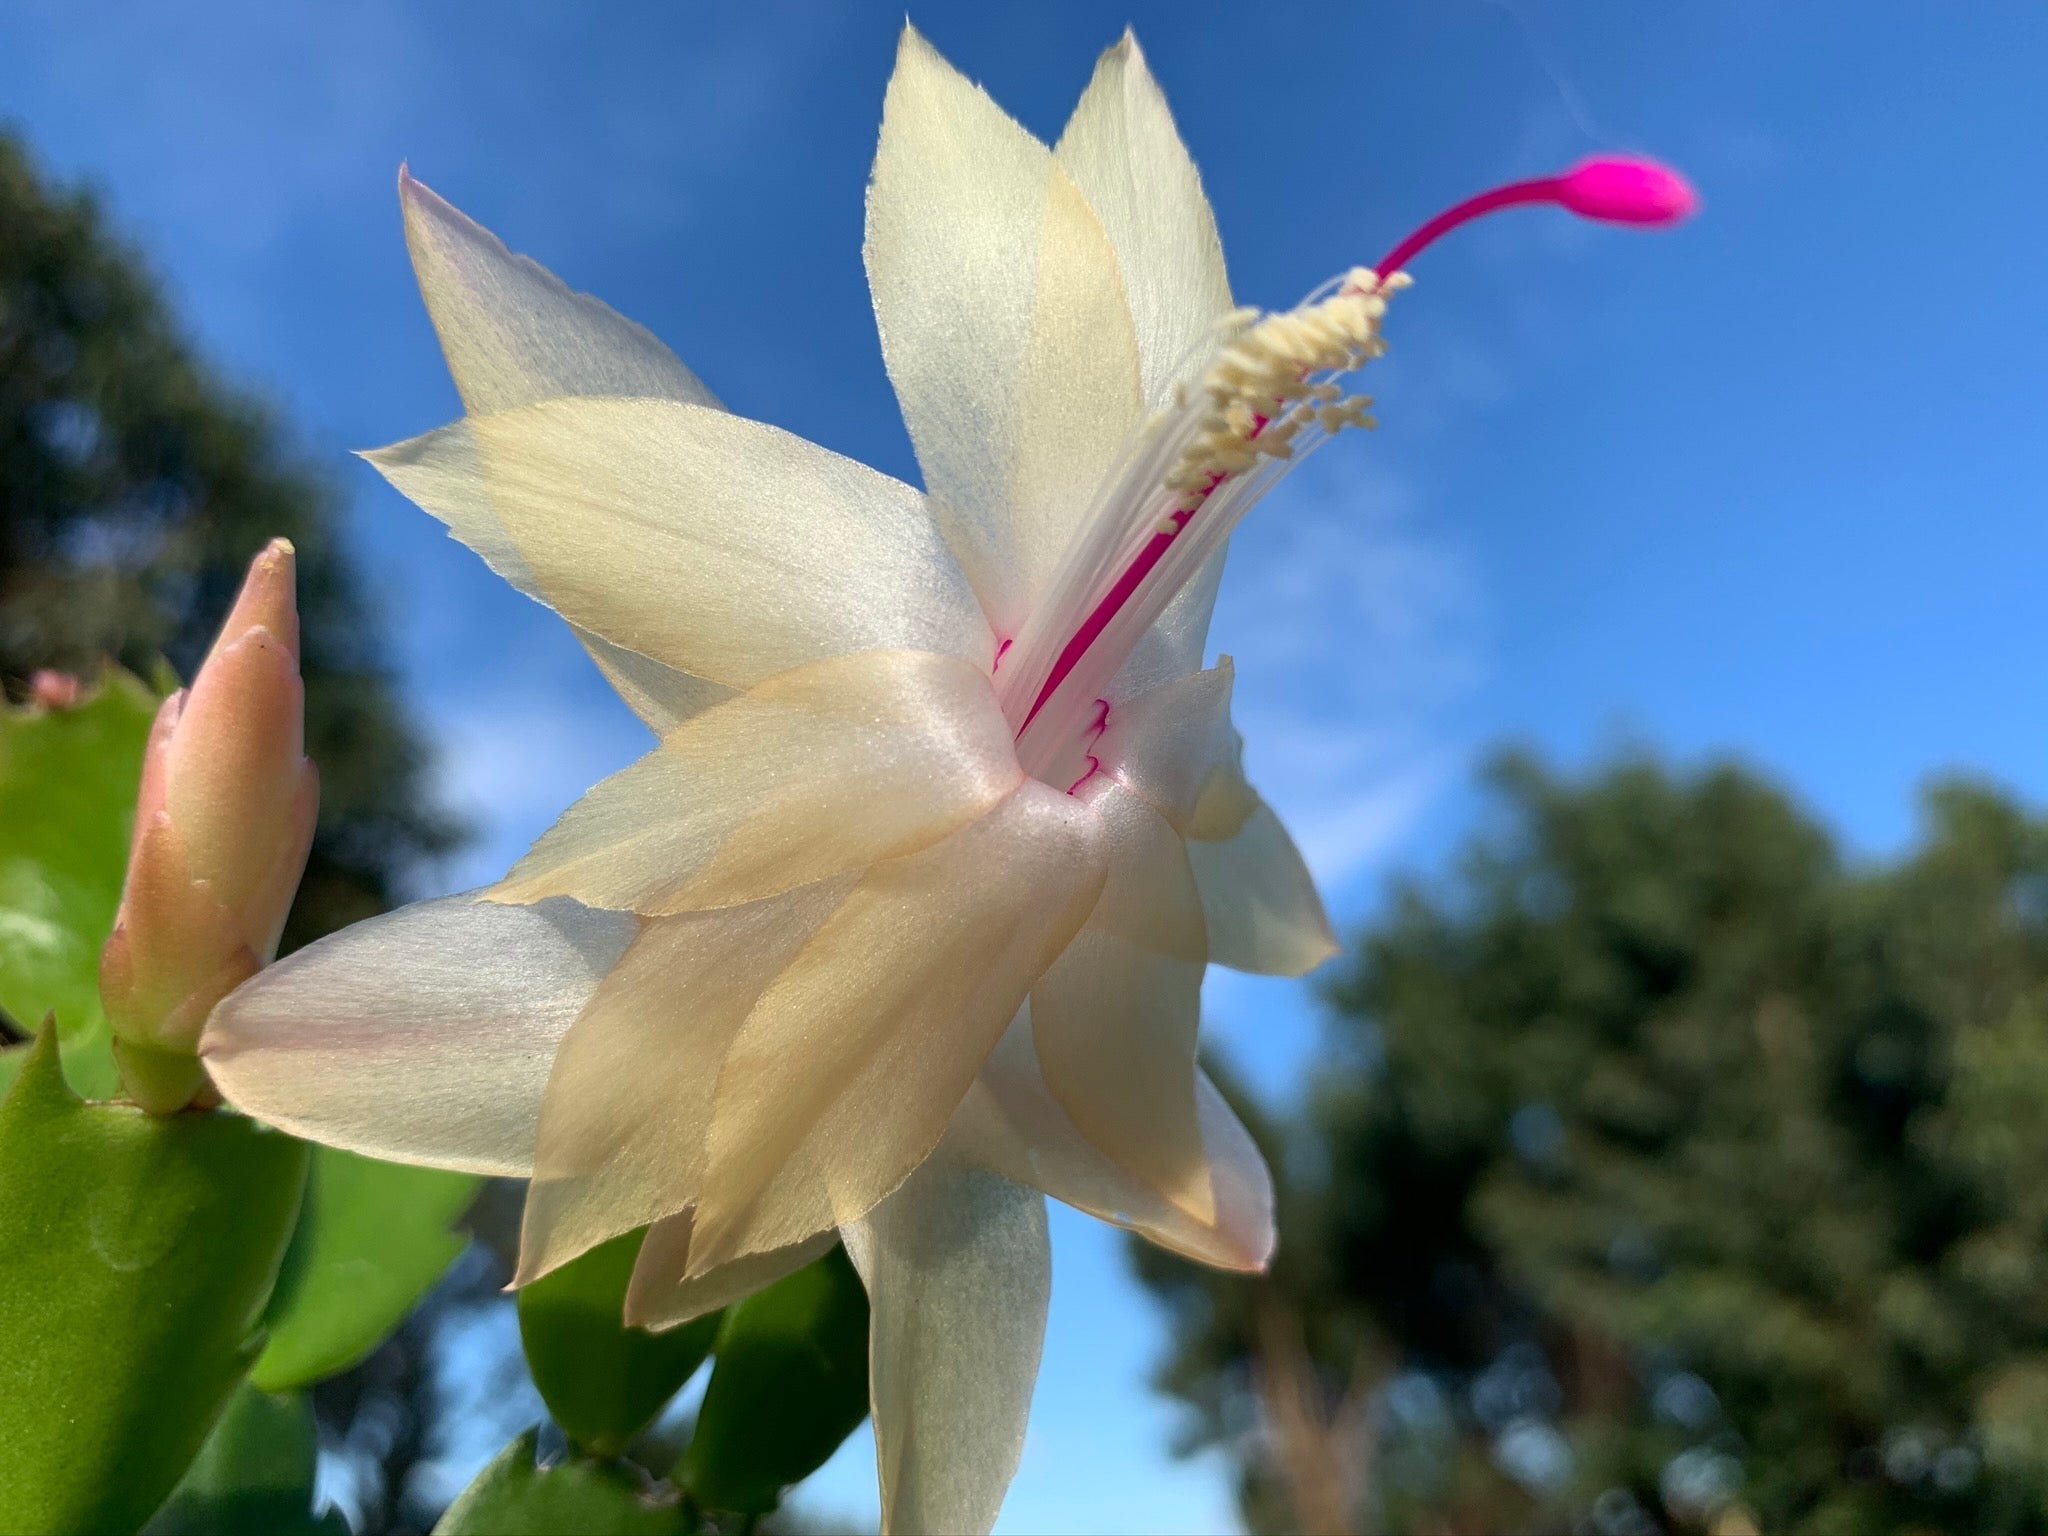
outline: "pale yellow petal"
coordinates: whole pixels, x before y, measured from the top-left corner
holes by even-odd
[[[1001,637],[1015,638],[1029,613],[1035,583],[1048,574],[1069,529],[1087,512],[1087,494],[1140,407],[1136,343],[1111,245],[1086,200],[1047,150],[906,27],[891,81],[868,199],[865,257],[884,353],[937,515]]]
[[[566,1032],[546,1082],[522,1235],[518,1282],[522,1285],[613,1236],[679,1212],[695,1201],[704,1178],[705,1140],[720,1063],[756,1001],[823,922],[849,887],[844,880],[737,908],[650,920]]]
[[[718,1080],[692,1269],[783,1245],[862,1216],[932,1150],[986,1055],[1036,980],[1077,931],[1101,888],[1105,864],[1098,818],[1077,800],[1029,780],[994,810],[928,850],[878,865],[859,881],[756,1007],[729,1050]]]
[[[867,1289],[870,1302],[870,1384],[884,1536],[988,1532],[994,1524],[1021,1457],[1050,1298],[1051,1268],[1044,1199],[1040,1193],[954,1159],[942,1148],[864,1218],[845,1228],[846,1248]]]
[[[1203,908],[1182,837],[1149,800],[1107,775],[1094,775],[1076,793],[1100,818],[1108,863],[1106,882],[1086,925],[1166,956],[1201,967],[1208,955]]]
[[[1210,940],[1210,958],[1216,963],[1251,973],[1287,976],[1304,975],[1339,952],[1340,946],[1306,865],[1278,817],[1261,800],[1234,836],[1222,842],[1190,838],[1187,849],[1201,894]]]
[[[928,649],[989,666],[995,646],[977,603],[917,491],[790,434],[716,410],[655,399],[559,399],[461,423],[367,456],[399,489],[579,628],[705,681],[739,689],[806,662],[873,649]]]
[[[1234,676],[1229,657],[1223,657],[1216,668],[1181,676],[1112,706],[1103,732],[1092,750],[1105,773],[1144,796],[1178,830],[1185,831],[1193,820],[1203,792],[1217,766],[1236,762],[1237,738],[1228,713]]]
[[[1201,668],[1228,549],[1227,543],[1216,551],[1172,600],[1156,622],[1141,637],[1112,680],[1106,695],[1112,706]]]
[[[1104,55],[1056,147],[1057,159],[1071,173],[1099,217],[1116,252],[1135,325],[1147,399],[1154,400],[1191,366],[1232,304],[1220,240],[1201,181],[1134,37],[1129,33]]]
[[[422,293],[465,406],[471,414],[486,414],[561,396],[600,395],[667,398],[710,407],[718,403],[697,377],[650,333],[587,294],[576,292],[531,259],[513,253],[496,237],[401,170],[400,193],[407,242]]]
[[[479,414],[575,395],[651,396],[716,407],[718,402],[693,373],[645,329],[617,314],[594,297],[573,291],[535,262],[509,251],[497,238],[401,171],[400,192],[408,244],[424,299],[468,411]],[[578,637],[626,703],[659,734],[724,693],[723,689],[622,649],[581,628]],[[538,598],[537,584],[500,529],[485,527],[463,537],[517,587]]]
[[[1045,1082],[1082,1135],[1201,1224],[1213,1221],[1215,1208],[1195,1098],[1196,1046],[1207,946],[1201,900],[1181,837],[1149,801],[1111,779],[1097,775],[1080,792],[1102,821],[1109,855],[1106,883],[1087,924],[1031,992],[1031,1026]]]
[[[693,1213],[685,1211],[651,1224],[638,1255],[623,1307],[627,1325],[657,1330],[678,1326],[751,1295],[822,1256],[838,1239],[837,1230],[828,1230],[788,1247],[742,1257],[694,1277],[687,1276]]]
[[[1110,859],[1105,885],[1086,926],[1032,990],[1031,1028],[1045,1082],[1078,1131],[1111,1159],[1201,1224],[1212,1223],[1216,1210],[1195,1093],[1196,1046],[1207,945],[1201,900],[1181,837],[1157,810],[1135,791],[1097,775],[1079,793],[1102,820]]]
[[[1196,1071],[1197,1106],[1215,1199],[1214,1220],[1203,1223],[1082,1136],[1046,1086],[1039,1067],[1028,1009],[995,1048],[949,1129],[948,1144],[960,1155],[1198,1262],[1222,1269],[1256,1270],[1264,1266],[1275,1244],[1271,1178],[1255,1144],[1206,1075]]]
[[[248,1114],[301,1136],[389,1160],[522,1178],[530,1172],[544,1089],[560,1039],[639,927],[632,917],[583,909],[565,900],[511,908],[455,897],[413,905],[361,922],[297,951],[254,977],[214,1009],[200,1047],[208,1071],[228,1101]]]
[[[1009,731],[984,673],[957,658],[914,652],[870,652],[792,669],[695,716],[634,765],[598,785],[564,815],[493,892],[493,899],[522,902],[565,894],[589,905],[660,915],[752,901],[927,846],[988,810],[1022,781]]]
[[[1034,601],[1045,593],[1143,409],[1137,346],[1113,251],[1088,202],[1057,164],[1048,164],[1043,231],[1040,235],[1031,326],[1018,374],[1010,440],[1009,549],[1024,592]]]

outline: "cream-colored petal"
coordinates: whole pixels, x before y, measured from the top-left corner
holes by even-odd
[[[1195,1056],[1206,945],[1200,896],[1180,837],[1148,802],[1121,786],[1090,781],[1083,791],[1109,831],[1111,853],[1108,877],[1090,922],[1032,990],[1032,1028],[1044,1080],[1080,1132],[1111,1158],[1205,1225],[1214,1219],[1215,1204],[1196,1107]]]
[[[526,907],[498,906],[459,896],[409,906],[353,925],[294,953],[253,978],[214,1009],[200,1047],[206,1067],[226,1099],[244,1112],[300,1136],[389,1160],[506,1176],[530,1173],[543,1093],[559,1040],[638,929],[636,919],[557,901]]]
[[[1173,599],[1153,626],[1141,637],[1112,680],[1106,696],[1113,707],[1155,687],[1201,669],[1228,548],[1227,543],[1215,552]]]
[[[1102,886],[1105,860],[1098,817],[1082,803],[1035,781],[1027,781],[994,811],[927,850],[878,865],[862,878],[757,1005],[724,1059],[708,1141],[708,1169],[697,1217],[692,1270],[795,1241],[862,1216],[932,1150],[990,1048],[1038,978],[1080,927]]]
[[[927,649],[988,666],[995,646],[977,602],[915,490],[785,432],[708,408],[656,399],[559,399],[467,421],[366,456],[399,488],[515,582],[530,581],[532,592],[576,625],[618,646],[712,683],[740,689],[805,662],[872,649]]]
[[[657,737],[663,737],[693,715],[733,695],[734,689],[674,669],[643,655],[615,645],[591,631],[570,626],[612,688]]]
[[[1082,1136],[1046,1086],[1039,1067],[1028,1009],[994,1049],[949,1129],[949,1143],[958,1154],[1085,1212],[1129,1229],[1162,1247],[1216,1268],[1245,1271],[1263,1268],[1274,1245],[1273,1194],[1270,1176],[1254,1142],[1204,1072],[1195,1075],[1198,1109],[1215,1201],[1214,1220],[1202,1223]]]
[[[659,915],[749,902],[927,846],[990,809],[1022,780],[1010,734],[985,673],[954,656],[893,651],[862,653],[794,668],[694,716],[634,765],[599,784],[563,816],[493,892],[493,899],[524,902],[564,894],[589,905]]]
[[[517,1283],[524,1284],[613,1236],[673,1215],[695,1202],[703,1180],[706,1136],[720,1063],[757,1000],[845,895],[849,882],[839,881],[738,908],[650,920],[561,1039],[546,1085],[523,1224]]]
[[[1187,849],[1203,902],[1213,962],[1242,971],[1281,976],[1302,976],[1339,952],[1340,946],[1307,867],[1278,817],[1260,800],[1235,835],[1224,841],[1188,840]]]
[[[838,1239],[837,1230],[829,1230],[789,1247],[746,1256],[691,1278],[686,1275],[694,1213],[684,1211],[651,1224],[633,1270],[624,1304],[624,1319],[628,1325],[658,1330],[678,1326],[751,1295],[822,1256]]]
[[[539,264],[509,251],[502,242],[401,169],[399,186],[407,243],[421,290],[467,411],[481,415],[564,396],[661,397],[709,407],[719,404],[698,378],[646,329],[624,318],[592,296],[572,290]]]
[[[500,240],[401,171],[400,192],[407,237],[420,287],[467,410],[480,415],[563,396],[650,396],[712,407],[720,404],[699,379],[650,333],[586,294],[573,291],[535,262],[509,251]],[[620,696],[660,735],[725,690],[612,645],[601,637],[579,628],[578,636]],[[537,585],[501,529],[485,529],[467,540],[519,589],[538,598]]]
[[[1022,1453],[1050,1298],[1051,1264],[1044,1200],[1039,1193],[952,1158],[942,1148],[864,1218],[845,1227],[845,1246],[868,1291],[870,1303],[870,1385],[884,1534],[986,1533],[992,1528]]]
[[[1075,179],[1100,219],[1117,254],[1135,326],[1147,400],[1156,400],[1190,366],[1232,304],[1219,236],[1199,176],[1180,139],[1165,100],[1133,36],[1129,33],[1105,53],[1055,149],[1056,157]]]
[[[1137,344],[1111,244],[1086,199],[1047,150],[906,27],[888,92],[867,209],[866,264],[886,361],[938,516],[1000,636],[1014,639],[1026,621],[1036,585],[1048,575],[1140,407]]]
[[[1192,822],[1204,790],[1217,767],[1237,761],[1237,736],[1230,722],[1229,707],[1234,675],[1229,657],[1221,657],[1216,668],[1180,676],[1111,707],[1104,731],[1092,749],[1106,774],[1144,796],[1178,830],[1185,831]]]

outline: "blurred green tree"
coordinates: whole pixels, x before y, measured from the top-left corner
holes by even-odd
[[[1990,788],[1954,781],[1931,789],[1919,846],[1885,867],[1846,864],[1820,826],[1754,773],[1729,765],[1685,775],[1636,759],[1572,783],[1525,757],[1506,757],[1491,775],[1498,810],[1441,889],[1404,881],[1327,990],[1333,1018],[1315,1093],[1299,1123],[1265,1129],[1283,1187],[1282,1258],[1266,1281],[1219,1279],[1138,1247],[1140,1273],[1170,1308],[1176,1343],[1161,1384],[1192,1407],[1189,1440],[1230,1449],[1253,1528],[1467,1532],[2028,1532],[2048,1529],[2048,1019],[2048,825]]]
[[[180,333],[142,259],[118,239],[91,195],[46,184],[20,143],[0,133],[0,681],[16,698],[38,667],[88,674],[108,655],[145,674],[160,656],[188,677],[205,651],[252,555],[274,534],[298,546],[308,747],[323,776],[319,833],[284,943],[286,949],[388,906],[422,866],[458,847],[463,831],[431,794],[428,745],[399,702],[374,614],[341,546],[339,501],[328,481],[294,458],[273,415],[211,374]]]

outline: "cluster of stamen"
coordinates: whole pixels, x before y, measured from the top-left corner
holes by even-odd
[[[1294,455],[1296,439],[1310,429],[1330,436],[1349,426],[1374,428],[1370,395],[1348,395],[1328,376],[1352,371],[1385,354],[1380,329],[1389,294],[1407,285],[1407,274],[1396,273],[1383,282],[1371,269],[1355,268],[1344,276],[1335,294],[1284,313],[1235,312],[1225,323],[1235,334],[1196,383],[1177,386],[1173,405],[1182,411],[1201,398],[1206,411],[1196,433],[1166,477],[1167,488],[1181,494],[1174,527],[1194,513],[1222,479],[1254,467],[1263,458],[1286,461]]]

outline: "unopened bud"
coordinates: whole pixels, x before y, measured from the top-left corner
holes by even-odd
[[[50,711],[70,710],[80,703],[84,693],[84,683],[75,675],[47,668],[34,671],[29,682],[29,703]]]
[[[303,749],[303,704],[292,546],[280,538],[256,557],[232,611],[192,684],[163,701],[147,743],[127,875],[115,928],[101,955],[101,990],[126,1088],[135,1101],[156,1112],[173,1112],[189,1103],[205,1082],[194,1052],[201,1029],[213,1005],[272,958],[309,850],[317,805],[317,776]]]

